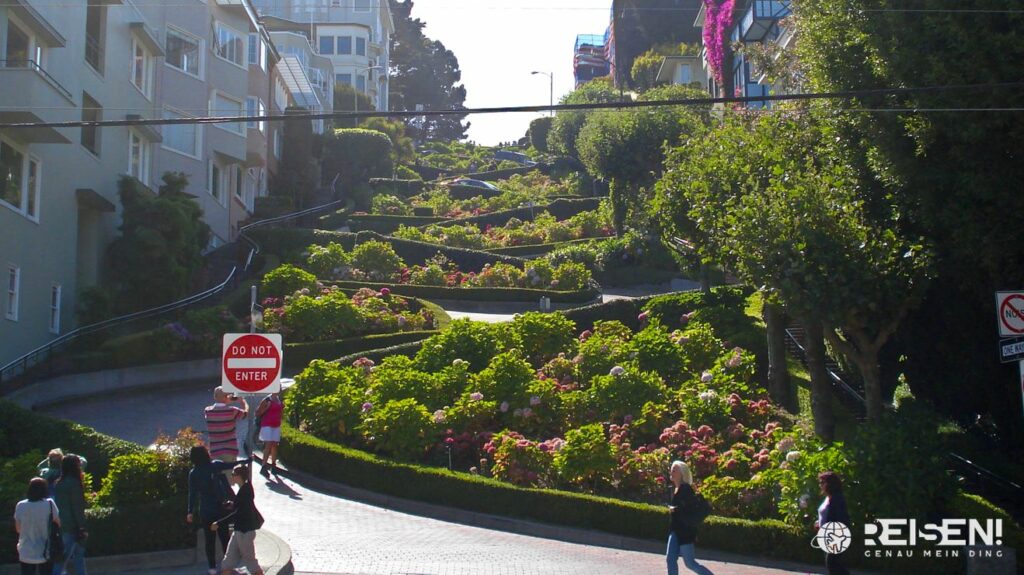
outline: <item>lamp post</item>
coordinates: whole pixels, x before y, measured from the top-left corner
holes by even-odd
[[[533,71],[532,70],[531,75],[544,75],[549,77],[550,90],[549,93],[549,105],[553,107],[553,72]],[[551,116],[555,115],[554,114],[554,109],[549,110]]]
[[[370,67],[358,68],[356,71],[356,75],[353,80],[358,77],[361,72],[373,70],[381,70],[384,68],[381,66],[372,66]],[[354,89],[354,112],[358,112],[358,98],[359,92],[358,87]],[[367,80],[367,85],[369,82],[369,77]],[[354,123],[358,120],[354,118]]]

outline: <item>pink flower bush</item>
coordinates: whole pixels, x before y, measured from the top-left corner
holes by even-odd
[[[721,85],[723,81],[723,68],[725,53],[727,46],[729,30],[732,25],[735,0],[704,0],[705,12],[705,20],[702,33],[704,46],[706,47],[708,63],[712,70],[717,83]]]

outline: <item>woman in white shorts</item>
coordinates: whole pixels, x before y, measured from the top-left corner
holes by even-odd
[[[260,420],[259,438],[265,445],[263,452],[263,463],[260,474],[269,478],[271,471],[276,476],[278,472],[276,464],[278,448],[281,437],[281,426],[283,415],[283,402],[279,394],[275,393],[268,396],[261,401],[257,409],[256,415]]]

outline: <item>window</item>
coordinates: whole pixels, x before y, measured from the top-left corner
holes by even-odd
[[[95,156],[100,156],[100,128],[96,126],[83,126],[81,129],[81,144]],[[102,120],[102,106],[87,94],[83,92],[82,111],[82,122],[98,122]]]
[[[346,85],[352,85],[352,74],[345,73],[343,74],[336,74],[336,83]]]
[[[215,92],[211,105],[211,115],[216,116],[235,117],[243,115],[243,105],[241,101],[225,96],[224,94]],[[241,135],[245,136],[245,123],[237,122],[239,123],[226,123],[214,124],[220,128]]]
[[[243,167],[237,164],[232,166],[232,170],[234,195],[245,204],[244,179]]]
[[[104,27],[106,16],[106,8],[102,0],[88,0],[86,15],[85,60],[94,70],[101,74],[103,73],[104,51]]]
[[[142,183],[148,186],[151,162],[150,146],[147,140],[134,130],[129,130],[129,169],[128,173]]]
[[[362,75],[358,75],[356,78],[356,87],[358,91],[366,93],[366,87],[367,81],[366,76]]]
[[[13,210],[38,222],[37,206],[40,189],[40,163],[6,140],[0,140],[0,203]]]
[[[266,71],[267,65],[268,57],[266,44],[258,33],[253,33],[248,35],[248,64],[261,67],[260,68]]]
[[[162,131],[163,147],[189,156],[194,158],[198,158],[200,126],[196,124],[176,124],[163,126]],[[163,115],[164,119],[174,119],[187,118],[191,116],[166,108]]]
[[[321,36],[319,39],[319,50],[320,54],[329,55],[333,55],[335,52],[335,37],[331,36]]]
[[[246,98],[246,116],[264,116],[266,112],[265,106],[261,99],[250,96]],[[262,133],[265,129],[265,121],[248,120],[247,123],[247,127],[251,129],[257,129]]]
[[[8,272],[7,291],[5,317],[10,320],[14,321],[18,321],[20,289],[20,268],[12,264],[8,266]]]
[[[684,65],[679,68],[679,79],[678,83],[684,85],[688,84],[692,81],[691,76],[691,70],[689,65]]]
[[[27,185],[25,189],[26,210],[25,214],[31,218],[38,220],[38,206],[40,191],[41,166],[39,160],[30,157],[28,161],[28,168]]]
[[[224,201],[223,193],[227,187],[225,180],[226,173],[222,169],[216,162],[210,161],[210,168],[208,178],[208,191],[217,201],[223,205]]]
[[[279,159],[282,155],[282,149],[283,143],[280,129],[274,131],[273,146],[274,156]]]
[[[152,58],[149,52],[141,42],[137,39],[133,38],[132,42],[133,46],[133,50],[131,76],[133,85],[149,100],[152,96]]]
[[[244,50],[244,42],[240,33],[218,22],[216,25],[216,42],[214,51],[218,57],[233,63],[239,66],[243,66]]]
[[[352,36],[338,36],[337,39],[337,54],[341,55],[346,54],[352,54]]]
[[[354,12],[371,12],[371,7],[370,0],[354,0]]]
[[[201,73],[200,57],[202,52],[201,45],[201,40],[185,33],[169,28],[167,31],[165,63],[168,65],[193,76],[199,77]]]
[[[53,284],[51,287],[50,306],[49,329],[50,333],[58,334],[60,333],[61,313],[61,296],[62,290],[60,284]]]
[[[6,47],[6,56],[5,67],[16,67],[18,68],[28,66],[32,55],[32,39],[30,35],[19,27],[12,21],[8,19]]]
[[[356,37],[356,54],[362,56],[366,56],[366,39],[362,37]]]

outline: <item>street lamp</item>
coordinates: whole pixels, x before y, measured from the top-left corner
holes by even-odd
[[[552,108],[549,113],[553,116],[554,115],[553,104],[553,72],[533,71],[532,70],[531,75],[544,75],[549,77],[550,85],[549,99],[549,103]]]
[[[358,78],[360,73],[365,71],[376,70],[382,70],[384,67],[377,65],[379,66],[374,66],[362,68],[358,68],[356,71],[356,78]],[[354,91],[354,112],[358,112],[358,99],[359,91],[357,87]],[[367,80],[367,85],[369,82],[369,77]],[[354,121],[358,121],[355,118]]]

